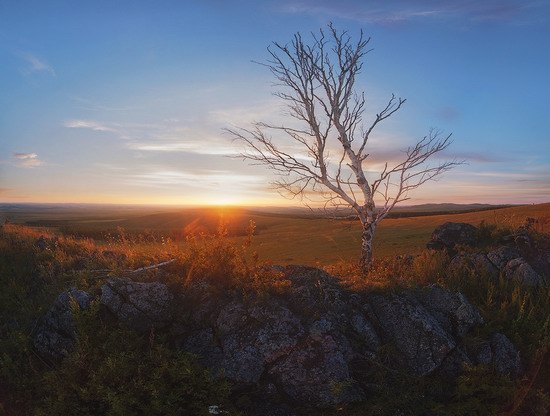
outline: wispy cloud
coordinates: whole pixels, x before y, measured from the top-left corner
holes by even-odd
[[[113,132],[117,130],[107,126],[101,123],[95,121],[87,120],[81,120],[75,119],[77,120],[68,120],[64,122],[64,127],[70,128],[74,128],[89,129],[95,131],[100,131]]]
[[[28,53],[20,53],[19,56],[22,59],[28,64],[24,71],[25,73],[44,72],[48,73],[52,76],[56,77],[56,73],[52,66],[43,60],[32,54]]]
[[[159,186],[173,186],[173,185],[199,188],[203,190],[227,190],[227,187],[232,187],[241,191],[247,188],[261,186],[265,188],[266,179],[260,176],[254,175],[237,174],[231,171],[219,170],[189,171],[169,170],[153,170],[149,172],[133,174],[127,176],[128,183],[133,185],[158,187]]]
[[[148,153],[191,153],[205,155],[234,155],[238,153],[230,138],[223,135],[222,130],[223,123],[214,120],[214,116],[208,116],[201,120],[196,122],[191,126],[174,118],[150,123],[139,123],[117,122],[106,123],[96,120],[72,119],[64,121],[63,126],[67,128],[82,129],[103,132],[111,132],[125,142],[125,147],[130,150]]]
[[[29,168],[39,167],[37,166],[43,165],[43,162],[39,159],[37,154],[35,153],[15,153],[14,152],[13,157],[18,160],[18,164],[16,164],[20,167]]]
[[[548,2],[511,0],[490,0],[482,2],[459,2],[447,0],[418,0],[414,1],[404,0],[389,0],[383,3],[372,1],[360,1],[349,0],[336,3],[329,1],[302,0],[298,1],[288,1],[282,5],[282,12],[294,14],[309,14],[335,17],[367,23],[376,24],[389,24],[422,19],[445,19],[452,18],[465,19],[472,22],[492,21],[510,21],[518,19],[526,10],[548,6]]]
[[[128,143],[127,147],[133,150],[145,151],[146,152],[167,152],[172,153],[176,152],[200,154],[201,155],[211,155],[230,156],[240,154],[239,150],[232,146],[222,143],[216,138],[211,138],[207,140],[163,141],[157,141],[153,143]]]
[[[550,172],[539,165],[533,166],[533,170],[525,169],[521,172],[514,168],[510,171],[511,167],[510,163],[504,163],[499,166],[491,165],[492,170],[483,171],[484,164],[479,165],[472,170],[469,169],[450,173],[444,182],[431,184],[429,192],[434,195],[438,195],[442,198],[449,197],[454,198],[453,194],[462,195],[472,201],[482,202],[486,201],[499,202],[526,200],[532,202],[547,202],[550,197]]]
[[[209,111],[207,116],[209,121],[226,126],[231,125],[241,126],[248,125],[253,122],[269,119],[273,122],[281,121],[287,118],[282,114],[288,112],[288,108],[278,99],[271,98],[263,101],[263,102],[250,105],[219,109]]]
[[[34,159],[38,157],[36,153],[14,153],[14,155],[13,156],[18,159]]]
[[[440,9],[425,8],[418,5],[414,7],[402,5],[398,7],[389,5],[382,7],[378,4],[368,3],[370,2],[361,3],[350,1],[336,3],[328,2],[318,2],[310,0],[303,1],[288,2],[282,6],[282,11],[291,14],[305,14],[326,16],[358,21],[364,23],[379,24],[394,23],[419,18],[434,17],[439,15],[444,11]]]

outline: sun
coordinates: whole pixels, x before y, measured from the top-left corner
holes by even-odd
[[[207,204],[214,206],[235,206],[243,204],[243,200],[237,195],[231,195],[223,194],[221,195],[217,195],[213,196],[208,200]]]

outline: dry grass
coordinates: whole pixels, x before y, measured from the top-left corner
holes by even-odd
[[[43,365],[32,352],[29,335],[34,324],[60,292],[71,285],[96,294],[103,280],[92,272],[97,268],[130,269],[155,263],[176,257],[177,261],[150,278],[162,278],[173,287],[182,288],[194,282],[207,282],[206,289],[216,296],[224,296],[229,290],[254,299],[285,294],[291,285],[276,268],[265,267],[254,252],[256,248],[275,263],[286,262],[276,258],[292,251],[296,262],[306,263],[309,255],[328,263],[331,258],[354,258],[358,243],[358,230],[354,223],[315,219],[268,217],[269,225],[264,222],[257,237],[252,238],[253,223],[249,224],[247,237],[231,237],[221,225],[216,234],[193,238],[183,243],[152,235],[127,234],[122,228],[97,244],[93,240],[74,238],[54,231],[8,224],[0,228],[0,281],[4,290],[0,292],[0,318],[17,322],[16,326],[4,326],[0,344],[0,389],[12,406],[10,414],[30,414],[22,409],[45,409],[32,414],[66,414],[84,405],[111,400],[105,406],[125,408],[127,401],[138,402],[158,394],[170,397],[174,383],[183,383],[191,393],[192,399],[205,409],[205,391],[220,396],[219,382],[211,383],[193,361],[170,349],[168,343],[155,345],[142,338],[105,325],[97,311],[89,315],[82,329],[77,351],[60,367],[54,370]],[[342,283],[356,290],[396,290],[439,282],[453,290],[459,290],[479,308],[487,324],[472,334],[473,338],[497,331],[506,334],[520,350],[527,367],[526,378],[515,384],[482,367],[471,368],[455,385],[447,386],[453,397],[433,393],[429,385],[411,384],[410,378],[383,372],[378,373],[387,387],[387,392],[358,405],[356,415],[397,414],[394,408],[404,406],[423,414],[416,406],[438,406],[442,415],[478,414],[479,402],[492,401],[495,409],[500,409],[509,401],[517,415],[546,414],[550,406],[548,375],[550,328],[549,291],[521,287],[509,281],[466,273],[446,274],[449,258],[443,253],[422,250],[435,225],[446,221],[485,222],[507,228],[524,223],[526,217],[547,218],[549,205],[539,206],[494,213],[489,212],[387,220],[380,229],[378,247],[380,253],[367,280],[363,278],[354,262],[339,261],[325,269],[340,277]],[[393,257],[397,247],[406,247],[402,252],[419,254]],[[36,244],[42,235],[45,239],[46,249]],[[546,223],[536,222],[532,224],[535,231]],[[380,408],[371,400],[379,400]]]
[[[275,263],[284,264],[297,263],[311,265],[326,265],[351,261],[359,257],[360,233],[359,223],[349,221],[338,221],[323,219],[296,219],[288,218],[262,230],[256,237],[253,248],[258,252],[260,258],[268,258]],[[384,220],[379,226],[375,239],[375,256],[380,260],[406,254],[418,254],[422,252],[434,229],[439,225],[446,222],[464,222],[477,226],[483,221],[488,224],[494,224],[500,228],[514,228],[523,224],[528,217],[539,219],[538,227],[550,229],[550,225],[543,225],[544,220],[550,217],[550,203],[460,214],[439,215],[391,219]],[[260,218],[257,225],[262,226]]]
[[[354,261],[359,255],[360,239],[360,229],[357,221],[341,221],[293,215],[270,214],[225,208],[189,209],[158,208],[144,211],[133,210],[75,212],[65,218],[53,211],[48,221],[43,211],[25,213],[20,220],[27,220],[36,216],[42,224],[93,237],[97,243],[108,246],[114,240],[104,239],[108,229],[115,240],[123,236],[117,230],[117,225],[125,229],[125,239],[132,240],[132,247],[127,249],[131,258],[139,258],[141,254],[157,250],[159,241],[164,252],[184,250],[186,234],[215,233],[220,219],[226,221],[230,235],[242,235],[250,219],[256,223],[256,234],[251,250],[257,252],[260,260],[269,260],[275,264],[302,264],[316,266],[324,266],[337,263]],[[483,220],[487,224],[494,224],[501,228],[514,228],[524,223],[527,217],[539,219],[535,226],[538,231],[550,231],[550,203],[466,213],[398,218],[389,218],[382,222],[377,231],[374,244],[376,258],[381,260],[405,254],[415,255],[421,253],[435,228],[445,222],[465,222],[478,226]],[[145,234],[148,238],[136,241]],[[243,238],[238,236],[237,243]],[[169,250],[166,241],[170,241]],[[178,248],[173,242],[178,241]]]

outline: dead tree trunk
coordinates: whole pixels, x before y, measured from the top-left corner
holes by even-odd
[[[366,276],[370,270],[372,265],[373,257],[373,244],[376,227],[375,223],[362,223],[362,229],[361,252],[359,265],[363,275]]]

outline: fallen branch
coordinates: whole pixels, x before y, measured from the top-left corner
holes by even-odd
[[[165,266],[166,265],[173,263],[176,259],[172,259],[170,260],[153,265],[149,266],[142,267],[128,272],[133,273],[137,273],[153,269]]]
[[[111,269],[97,269],[93,270],[90,270],[90,273],[108,273],[114,271]]]
[[[172,263],[176,261],[176,259],[171,259],[167,261],[166,261],[156,264],[139,268],[138,269],[130,270],[131,269],[122,270],[120,273],[125,275],[130,274],[135,274],[154,269],[162,267]],[[107,274],[112,272],[115,270],[113,269],[95,269],[97,270],[92,270],[89,272],[94,273]]]

